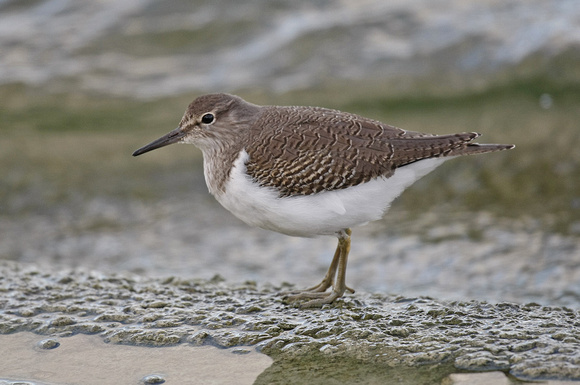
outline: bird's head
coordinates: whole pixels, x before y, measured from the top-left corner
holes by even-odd
[[[178,127],[156,140],[136,150],[132,156],[136,156],[175,143],[191,143],[203,150],[221,148],[239,142],[247,128],[253,123],[259,114],[259,106],[249,103],[234,95],[220,93],[204,95],[197,98],[189,105]]]

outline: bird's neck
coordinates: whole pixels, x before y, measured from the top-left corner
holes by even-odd
[[[243,141],[240,140],[227,143],[223,143],[219,146],[215,146],[208,148],[202,149],[204,165],[204,173],[206,184],[210,193],[215,196],[225,193],[225,186],[231,172],[232,167],[235,161],[244,147]]]

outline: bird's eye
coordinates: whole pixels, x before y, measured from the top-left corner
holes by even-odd
[[[215,118],[213,114],[211,113],[207,113],[202,116],[201,122],[205,124],[211,124],[214,120]]]

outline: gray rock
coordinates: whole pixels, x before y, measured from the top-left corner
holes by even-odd
[[[208,344],[224,348],[254,346],[280,363],[328,360],[356,361],[375,368],[440,366],[447,371],[460,369],[469,371],[498,370],[508,372],[519,379],[580,379],[580,325],[577,311],[564,307],[547,307],[536,304],[492,303],[473,301],[440,301],[428,298],[409,298],[378,294],[356,293],[321,309],[303,310],[287,304],[276,294],[280,287],[250,283],[233,285],[220,279],[204,280],[173,278],[158,279],[118,274],[109,275],[81,270],[61,271],[42,270],[32,265],[1,262],[0,303],[3,311],[0,315],[0,333],[27,331],[54,336],[63,336],[78,333],[97,333],[110,343],[152,346],[168,346],[185,342],[195,345]]]

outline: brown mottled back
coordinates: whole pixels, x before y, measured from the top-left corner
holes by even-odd
[[[287,107],[266,106],[250,129],[249,142],[245,147],[250,157],[246,165],[248,174],[262,185],[276,188],[282,196],[306,195],[327,190],[341,189],[369,181],[378,177],[391,177],[397,168],[425,158],[481,153],[511,148],[511,145],[482,145],[467,143],[477,137],[478,133],[466,133],[438,136],[408,131],[356,115],[319,107]]]

